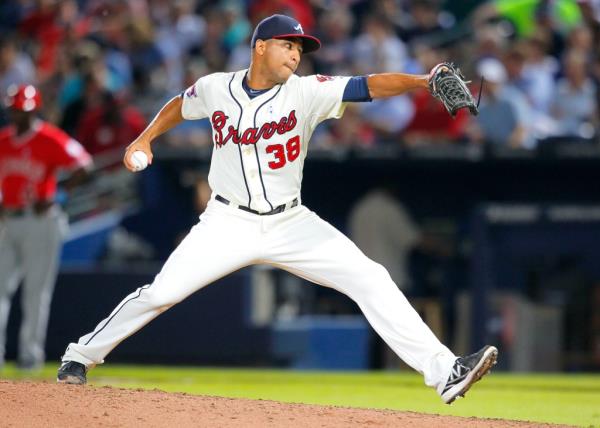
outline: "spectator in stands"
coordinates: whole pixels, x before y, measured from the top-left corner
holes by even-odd
[[[244,12],[243,3],[229,0],[221,6],[224,14],[226,25],[226,29],[223,36],[223,46],[229,53],[239,44],[245,42],[251,34],[252,28]]]
[[[122,150],[145,128],[146,120],[134,107],[125,104],[124,100],[119,98],[102,88],[100,83],[95,75],[89,75],[86,80],[85,99],[82,101],[84,105],[75,133],[77,139],[81,142],[88,152],[96,158],[96,163],[100,166],[119,166]]]
[[[592,39],[596,41],[600,40],[600,3],[596,0],[580,0],[578,1],[584,24],[589,28],[592,33]],[[595,42],[594,50],[597,56],[600,52],[600,46]]]
[[[354,40],[353,62],[354,74],[363,75],[372,73],[376,70],[391,71],[404,71],[409,60],[408,51],[405,45],[394,33],[390,23],[385,17],[374,15],[368,15],[363,22],[363,32]],[[369,103],[363,103],[360,107],[362,116],[367,119],[378,133],[378,139],[385,141],[396,141],[399,134],[412,118],[414,110],[412,102],[408,96],[401,96],[391,98],[379,99]]]
[[[373,73],[377,70],[393,72],[397,72],[405,70],[406,65],[408,58],[408,51],[406,46],[394,33],[390,23],[385,17],[374,15],[370,15],[365,18],[362,31],[354,41],[353,52],[353,64],[355,73],[360,75]]]
[[[88,41],[82,41],[73,48],[63,66],[62,77],[58,90],[57,103],[60,109],[63,110],[70,104],[81,96],[83,92],[84,83],[83,79],[85,75],[93,72],[97,60],[101,55],[101,49],[96,42]],[[67,132],[72,132],[68,129]]]
[[[507,73],[506,89],[515,94],[522,94],[528,105],[532,119],[528,126],[533,136],[537,139],[543,139],[556,132],[556,123],[549,115],[550,104],[554,101],[555,89],[554,77],[550,72],[550,68],[545,68],[543,62],[532,70],[527,68],[528,54],[530,50],[526,41],[519,40],[509,48],[504,56],[504,63]]]
[[[69,67],[65,72],[58,95],[59,104],[63,111],[62,119],[64,128],[67,132],[75,132],[76,120],[71,118],[66,122],[65,117],[70,104],[79,102],[83,98],[90,103],[97,102],[95,93],[85,95],[86,90],[91,90],[88,79],[93,78],[98,88],[115,93],[126,93],[131,81],[131,72],[129,60],[119,68],[113,63],[118,61],[119,52],[115,50],[111,51],[107,48],[102,48],[97,42],[89,41],[81,41],[75,46],[71,55]],[[81,106],[77,106],[73,112],[77,118],[81,112]]]
[[[465,109],[461,109],[454,118],[448,114],[442,103],[432,97],[427,90],[413,92],[412,97],[414,108],[414,115],[403,133],[402,138],[408,146],[414,146],[434,144],[445,144],[464,139],[469,114]],[[443,53],[426,45],[415,46],[415,53],[418,60],[424,70],[430,70],[437,64],[443,61]]]
[[[495,25],[486,25],[475,28],[475,60],[477,61],[488,58],[501,58],[508,44],[508,39],[499,27]]]
[[[451,27],[455,21],[452,15],[440,9],[440,2],[435,0],[414,0],[409,3],[409,11],[408,15],[411,19],[406,28],[400,29],[400,35],[402,39],[408,43],[419,42],[423,43],[427,40],[432,40],[443,31]]]
[[[198,120],[184,121],[168,133],[164,135],[165,142],[171,147],[209,147],[212,143],[212,129],[209,119]],[[190,87],[197,80],[198,76],[202,76],[208,74],[205,65],[201,63],[192,63],[187,66],[184,87]],[[155,111],[163,105],[167,97],[164,97]]]
[[[251,53],[250,45],[251,39],[250,23],[245,13],[241,4],[235,1],[224,4],[225,16],[225,26],[228,30],[224,30],[223,43],[229,54],[226,71],[235,71],[240,69],[249,67],[250,63],[249,60]]]
[[[147,19],[136,19],[126,25],[125,30],[127,35],[121,45],[128,54],[133,77],[140,74],[151,74],[160,69],[165,75],[162,84],[173,92],[175,86],[182,84],[181,77],[177,75],[177,71],[171,72],[168,55],[159,43],[162,39],[157,40],[152,22]],[[177,56],[170,66],[179,65],[179,59]],[[110,88],[116,92],[119,88]],[[177,51],[171,45],[172,51]],[[177,55],[172,53],[171,57]]]
[[[415,108],[411,98],[408,96],[399,96],[395,97],[375,100],[369,103],[362,103],[359,107],[361,116],[368,121],[376,132],[378,142],[385,143],[397,143],[401,134],[409,124],[413,117]]]
[[[14,35],[9,33],[0,35],[0,93],[4,95],[11,85],[32,84],[36,82],[36,72],[33,62],[28,54],[17,48],[17,43]]]
[[[211,9],[205,12],[206,30],[203,42],[199,49],[198,54],[206,63],[210,72],[215,72],[219,70],[223,70],[228,60],[228,53],[223,48],[223,36],[227,27],[227,23],[222,13],[217,9]]]
[[[105,84],[108,89],[114,92],[120,92],[127,91],[133,80],[134,64],[137,66],[140,58],[149,50],[144,43],[144,33],[147,13],[140,6],[143,2],[133,2],[98,0],[87,3],[87,9],[89,11],[90,33],[86,40],[93,41],[100,52],[92,58],[96,61],[101,61],[107,70],[106,75],[107,80]],[[148,61],[148,68],[153,61]]]
[[[516,90],[520,91],[528,98],[531,83],[524,74],[525,59],[525,55],[523,51],[523,44],[519,42],[516,42],[508,49],[503,58],[503,63],[506,69],[507,77],[506,85],[509,85]]]
[[[600,56],[596,56],[590,66],[590,75],[594,84],[596,88],[596,105],[600,107]]]
[[[531,117],[531,113],[527,102],[523,94],[512,88],[505,86],[508,78],[505,66],[497,59],[485,59],[480,62],[477,68],[479,75],[484,77],[486,82],[482,96],[479,115],[471,123],[469,133],[472,140],[478,143],[486,143],[496,146],[503,146],[513,148],[531,148],[535,143],[532,138],[528,126]]]
[[[61,121],[61,128],[71,135],[75,134],[80,124],[81,118],[85,111],[101,104],[103,98],[108,91],[106,87],[106,75],[103,67],[98,68],[90,65],[90,68],[85,68],[86,72],[80,76],[76,73],[66,84],[63,92],[65,99],[74,98],[65,107]]]
[[[166,75],[165,88],[172,93],[182,88],[185,71],[185,60],[191,50],[198,50],[205,37],[206,23],[203,18],[193,13],[194,2],[187,0],[186,1],[170,2],[168,6],[168,12],[161,20],[155,38],[155,46],[164,60]],[[149,25],[153,26],[152,22],[148,20]]]
[[[22,37],[26,38],[35,45],[35,61],[37,69],[37,74],[39,82],[45,82],[53,77],[57,70],[60,48],[73,34],[82,35],[88,32],[88,22],[79,16],[77,3],[73,0],[56,1],[52,0],[38,0],[33,8],[24,8],[25,14],[19,24],[19,31]]]
[[[566,46],[566,55],[570,51],[578,51],[585,55],[591,55],[594,50],[594,42],[592,32],[589,27],[581,25],[583,26],[578,26],[572,29],[568,34]]]
[[[596,94],[597,87],[588,74],[586,56],[580,51],[569,51],[566,55],[564,61],[564,77],[559,79],[552,109],[552,114],[559,124],[558,136],[570,136],[588,139],[593,137],[596,133],[595,129],[598,123],[598,110]]]
[[[522,72],[525,79],[531,85],[529,89],[529,97],[531,104],[535,110],[544,114],[548,114],[554,96],[555,88],[555,77],[558,73],[560,66],[558,60],[550,54],[548,41],[542,37],[536,35],[527,39],[523,45],[524,63]]]
[[[320,26],[322,46],[314,55],[317,69],[320,73],[330,75],[351,75],[351,68],[353,57],[353,45],[350,33],[354,23],[354,18],[346,8],[340,7],[336,7],[323,13],[320,18]]]
[[[338,120],[327,123],[318,128],[315,137],[315,146],[325,148],[352,148],[368,148],[373,146],[376,141],[376,135],[374,129],[365,119],[361,117],[359,107],[355,104],[351,103],[346,108],[344,115]]]

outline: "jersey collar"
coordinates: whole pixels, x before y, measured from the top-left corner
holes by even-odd
[[[250,98],[246,92],[243,87],[243,81],[249,69],[245,69],[239,71],[235,73],[231,87],[234,96],[237,100],[246,104],[254,101],[263,99],[263,97],[267,97],[277,91],[281,85],[279,84],[254,97],[255,98]]]

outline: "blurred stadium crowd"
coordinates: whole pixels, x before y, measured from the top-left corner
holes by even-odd
[[[320,37],[324,47],[314,55],[303,56],[299,74],[359,75],[380,72],[426,73],[434,64],[449,59],[459,64],[466,76],[472,79],[471,89],[477,94],[481,75],[485,78],[480,115],[474,119],[463,113],[454,120],[424,91],[390,99],[350,105],[343,119],[324,124],[313,138],[313,145],[324,148],[344,146],[368,148],[383,145],[416,146],[483,143],[518,148],[535,148],[540,141],[559,139],[595,142],[597,134],[600,69],[600,2],[595,0],[507,0],[454,2],[439,0],[220,0],[4,0],[0,6],[0,90],[3,94],[11,84],[35,83],[44,95],[43,116],[76,137],[94,156],[114,152],[114,156],[139,133],[164,102],[207,73],[248,67],[251,33],[256,23],[273,12],[294,15],[307,31]],[[210,124],[205,120],[185,123],[165,137],[171,147],[211,145]]]

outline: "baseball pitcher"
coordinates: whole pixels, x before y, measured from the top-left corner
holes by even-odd
[[[458,358],[436,338],[409,303],[383,267],[366,257],[349,239],[301,203],[302,171],[312,133],[321,121],[341,117],[348,102],[367,102],[374,98],[395,96],[416,88],[431,88],[450,110],[456,108],[451,103],[464,102],[460,106],[470,107],[470,94],[459,94],[459,74],[454,74],[451,64],[436,67],[430,75],[384,74],[354,77],[335,77],[316,75],[301,77],[294,75],[302,55],[319,49],[321,41],[305,33],[296,19],[275,14],[258,23],[252,38],[251,66],[246,70],[207,75],[165,105],[146,129],[128,148],[123,162],[131,172],[143,168],[145,158],[152,162],[151,141],[184,120],[210,118],[214,144],[209,175],[212,197],[199,222],[170,256],[153,282],[142,286],[128,296],[91,332],[68,346],[58,373],[58,382],[85,384],[87,369],[102,363],[111,350],[158,315],[203,287],[231,272],[252,264],[270,264],[318,284],[336,289],[352,298],[359,306],[372,326],[398,356],[423,375],[426,384],[436,389],[444,402],[451,403],[490,370],[497,357],[497,349],[488,345],[475,354]],[[444,97],[447,86],[454,92]]]

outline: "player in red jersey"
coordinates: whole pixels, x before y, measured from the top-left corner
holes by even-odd
[[[19,337],[18,366],[25,369],[36,369],[45,361],[44,346],[51,299],[58,268],[58,261],[62,238],[66,229],[66,216],[54,202],[57,186],[57,172],[61,169],[72,171],[71,182],[75,182],[87,172],[93,163],[91,157],[79,143],[51,124],[37,118],[36,113],[42,102],[39,91],[33,85],[24,85],[9,88],[6,102],[11,124],[0,130],[0,368],[4,361],[6,331],[11,299],[19,284],[23,282],[22,297],[23,314]]]

